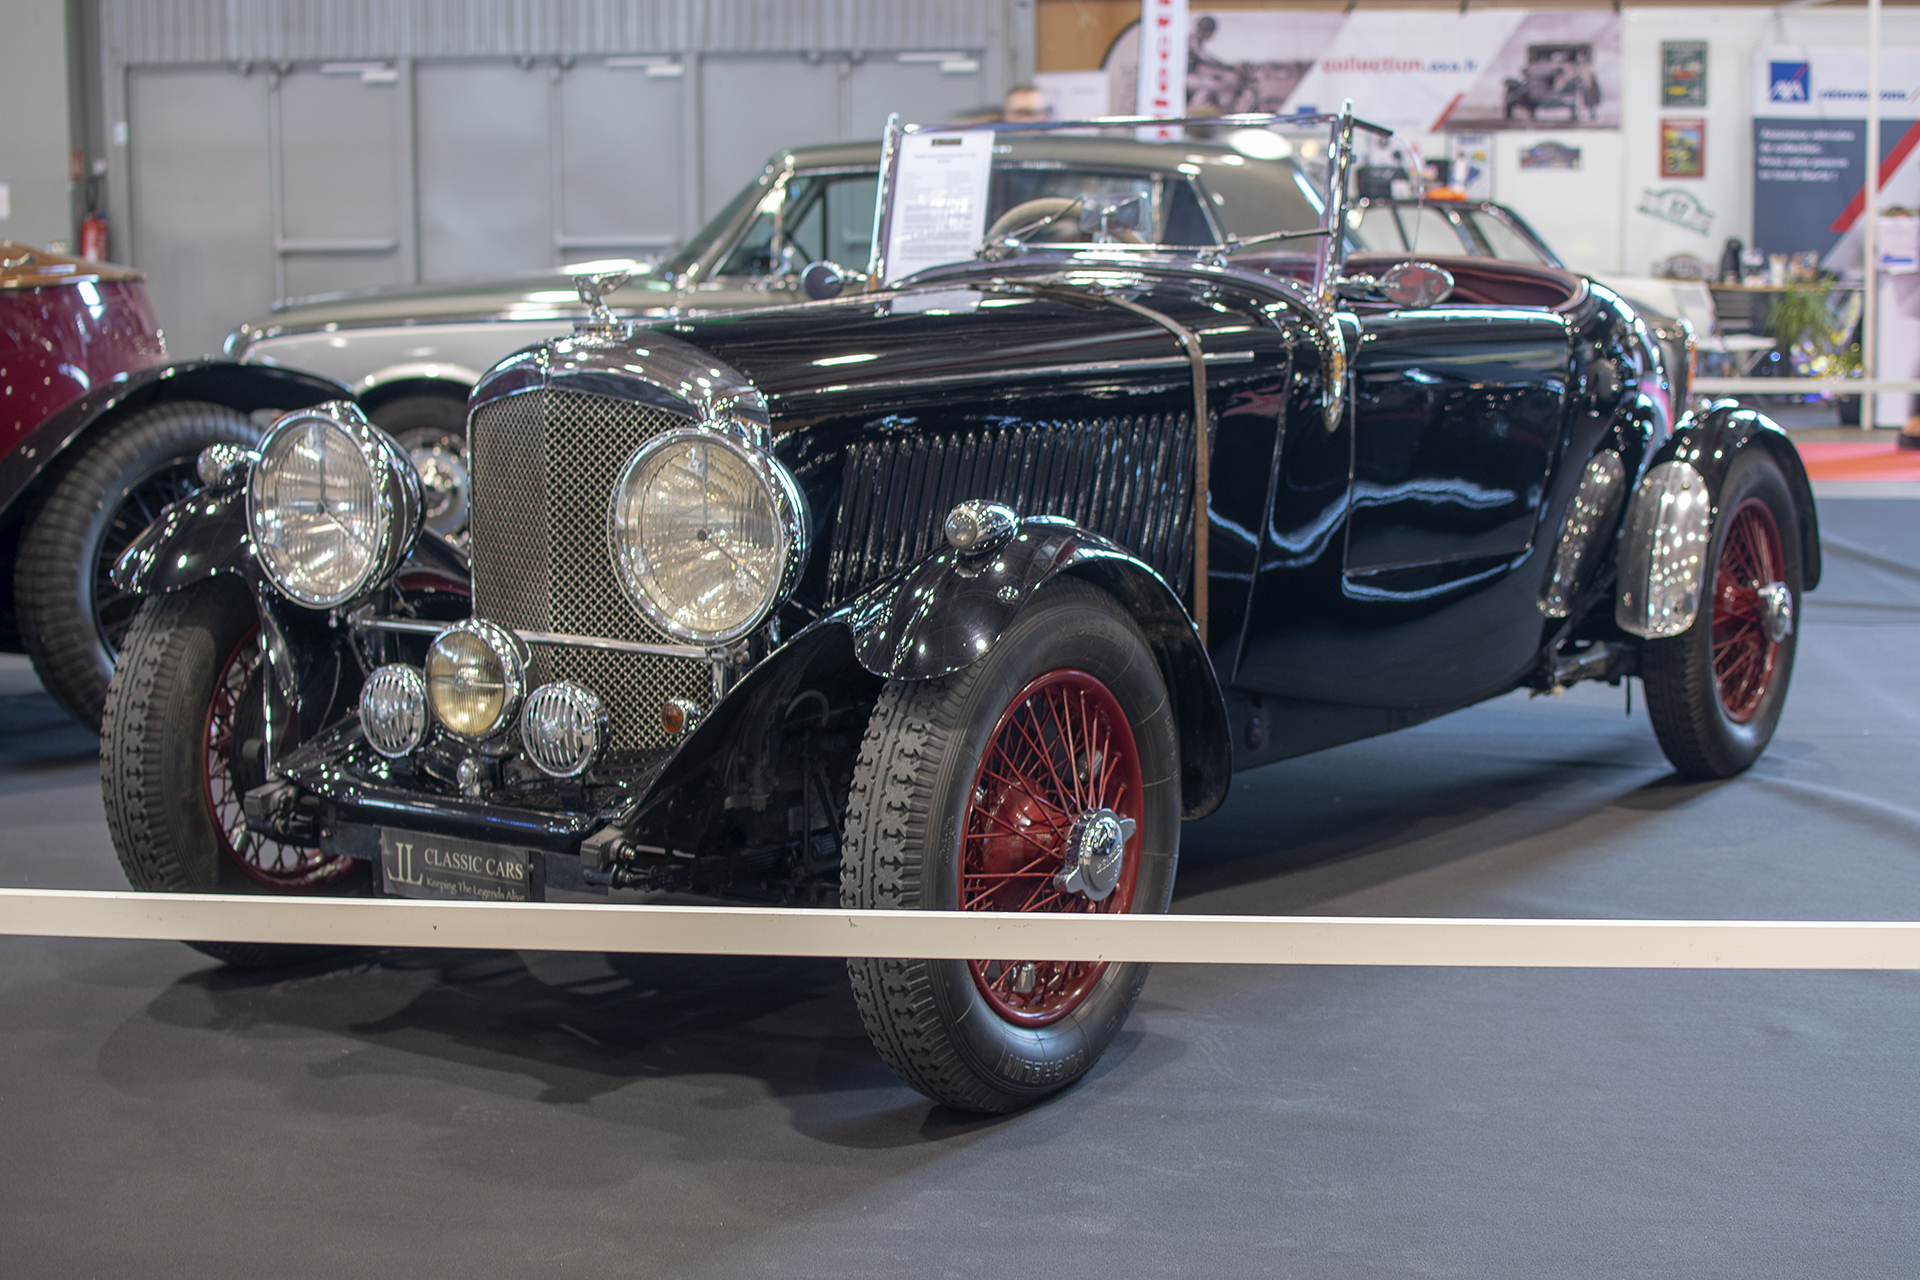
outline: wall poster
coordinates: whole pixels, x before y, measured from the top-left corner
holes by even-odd
[[[1700,178],[1704,176],[1704,119],[1665,118],[1661,122],[1661,162],[1660,175],[1664,178]]]
[[[1407,134],[1530,129],[1610,129],[1619,127],[1621,18],[1607,10],[1472,9],[1462,12],[1407,10],[1387,11],[1196,9],[1190,15],[1186,45],[1186,105],[1190,116],[1252,112],[1307,114],[1336,110],[1349,98],[1363,117]],[[1131,110],[1138,100],[1141,27],[1136,23],[1115,39],[1104,60],[1114,110]]]
[[[1662,43],[1662,87],[1661,104],[1662,108],[1701,107],[1707,106],[1707,41],[1673,41]]]
[[[1865,173],[1866,53],[1856,46],[1759,48],[1754,55],[1753,92],[1754,200],[1753,247],[1765,253],[1818,252],[1827,270],[1842,272],[1861,268]],[[1920,205],[1920,50],[1886,47],[1881,50],[1880,207]]]
[[[1582,149],[1565,144],[1549,138],[1519,152],[1519,166],[1522,170],[1543,169],[1579,170],[1582,166]]]

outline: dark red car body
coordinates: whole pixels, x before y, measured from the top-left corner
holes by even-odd
[[[177,431],[178,454],[145,466],[125,463],[144,414],[171,405],[200,414],[225,415],[228,436],[244,435],[256,410],[296,408],[352,394],[337,382],[298,372],[221,360],[169,361],[158,317],[138,271],[0,240],[0,649],[30,652],[48,690],[82,720],[97,723],[97,702],[126,620],[97,594],[112,559],[160,506],[193,486],[193,460],[205,440]],[[77,600],[80,618],[93,621],[81,630],[35,628],[22,621],[21,566],[34,571],[42,619],[48,598]],[[85,688],[53,669],[47,658],[78,644],[96,652]],[[40,538],[41,554],[22,551],[52,520],[78,530],[61,539]],[[120,458],[121,474],[102,460]]]
[[[0,511],[11,505],[45,462],[39,455],[49,445],[35,436],[56,412],[126,375],[166,361],[164,338],[140,273],[126,268],[39,251],[15,242],[0,240],[0,460]]]

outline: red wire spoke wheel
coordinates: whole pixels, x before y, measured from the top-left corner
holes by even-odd
[[[215,680],[203,731],[206,799],[218,841],[226,858],[251,882],[278,893],[320,890],[338,881],[354,868],[353,858],[326,854],[317,849],[286,844],[254,833],[246,824],[240,799],[247,788],[233,774],[237,748],[249,735],[242,726],[250,718],[256,730],[264,726],[257,708],[262,651],[257,627],[230,653]]]
[[[240,799],[266,779],[255,744],[265,738],[266,718],[262,689],[266,674],[256,602],[236,576],[222,574],[146,599],[135,616],[106,697],[101,750],[102,796],[117,855],[132,887],[149,892],[219,893],[232,890],[236,871],[256,891],[283,893],[365,893],[369,874],[358,861],[261,837],[246,826]],[[248,968],[266,968],[315,959],[333,948],[302,944],[190,941],[186,944],[225,963]]]
[[[1066,669],[1043,674],[1019,692],[997,721],[975,778],[967,814],[959,869],[961,910],[1041,913],[1128,912],[1138,874],[1142,796],[1140,760],[1133,732],[1119,703],[1104,683],[1082,670]],[[1020,1026],[1044,1026],[1077,1009],[1107,968],[1104,962],[993,960],[969,961],[974,981],[996,1014]],[[1086,845],[1103,839],[1122,843],[1119,864],[1089,889],[1069,887],[1068,873]]]
[[[1170,901],[1183,814],[1179,728],[1160,662],[1132,617],[1111,593],[1064,575],[1045,584],[981,658],[941,678],[890,681],[881,691],[856,760],[844,829],[841,904],[851,908],[1053,914],[1164,913]],[[856,1005],[877,1053],[904,1081],[936,1101],[966,1111],[1006,1112],[1054,1093],[1086,1075],[1121,1029],[1149,974],[1142,963],[1037,961],[1017,955],[977,959],[857,958],[847,963]]]
[[[1714,495],[1718,510],[1705,559],[1713,567],[1692,624],[1681,634],[1649,640],[1640,651],[1648,714],[1664,754],[1682,776],[1699,779],[1730,778],[1750,767],[1769,745],[1784,706],[1796,651],[1795,616],[1804,584],[1802,556],[1808,525],[1784,473],[1764,443],[1752,442],[1736,450]]]
[[[1720,703],[1729,719],[1742,725],[1752,719],[1769,688],[1781,646],[1770,634],[1763,589],[1783,579],[1784,561],[1777,522],[1768,506],[1757,497],[1748,497],[1738,507],[1731,518],[1716,569],[1712,613],[1713,670]]]

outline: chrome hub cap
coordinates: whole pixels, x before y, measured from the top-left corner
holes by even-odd
[[[1094,902],[1104,901],[1116,888],[1123,868],[1125,848],[1137,827],[1133,819],[1121,817],[1105,807],[1083,813],[1070,831],[1065,852],[1065,866],[1054,876],[1054,884],[1062,893],[1077,893]]]
[[[1777,644],[1792,634],[1794,624],[1791,592],[1785,583],[1776,581],[1759,588],[1757,594],[1760,603],[1766,631],[1770,640]]]
[[[409,455],[420,477],[425,505],[425,522],[428,528],[446,537],[459,532],[466,524],[471,483],[468,467],[455,449],[441,445],[412,448]]]

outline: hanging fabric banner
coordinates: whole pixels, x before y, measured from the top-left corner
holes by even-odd
[[[1138,50],[1135,108],[1136,115],[1164,119],[1185,115],[1187,106],[1186,79],[1189,59],[1188,0],[1143,0],[1141,21],[1137,30],[1144,34],[1136,41]],[[1147,127],[1137,131],[1143,140],[1163,140],[1178,136],[1179,130],[1173,127]]]

